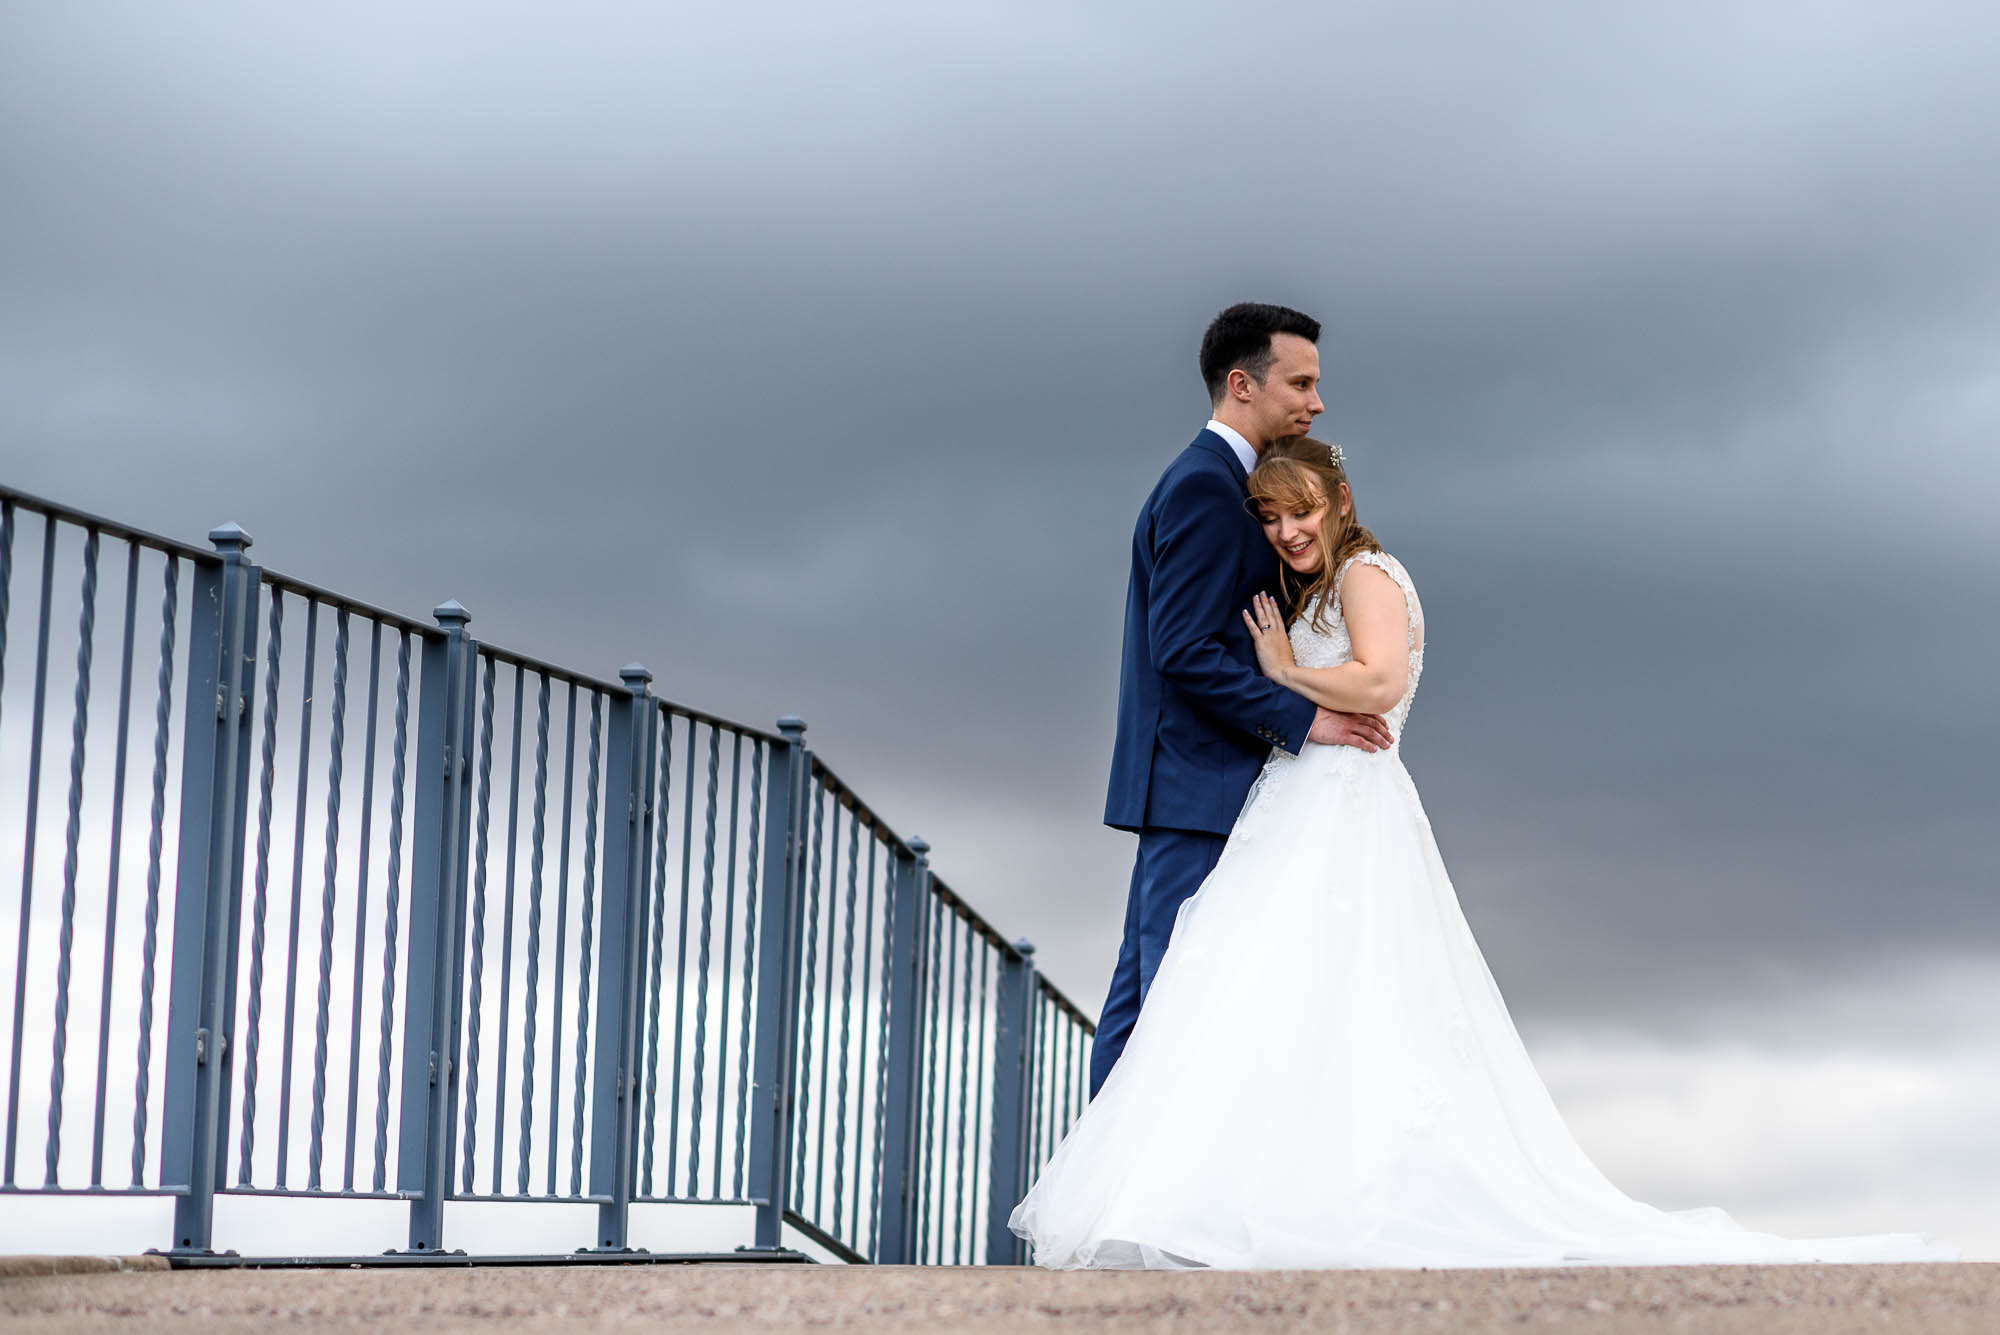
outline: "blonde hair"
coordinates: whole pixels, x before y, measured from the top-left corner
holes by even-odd
[[[1317,596],[1311,628],[1325,634],[1329,628],[1324,619],[1334,601],[1337,575],[1348,559],[1361,552],[1380,552],[1382,548],[1370,530],[1360,524],[1342,462],[1327,443],[1303,436],[1280,440],[1269,447],[1248,475],[1249,505],[1254,515],[1259,506],[1302,510],[1327,509],[1315,539],[1323,562],[1315,575],[1301,577],[1281,563],[1280,586],[1288,606],[1288,619],[1297,619]],[[1346,515],[1341,514],[1338,501],[1344,487],[1350,504]]]

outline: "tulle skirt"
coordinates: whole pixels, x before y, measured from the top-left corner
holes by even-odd
[[[1586,1264],[1936,1260],[1957,1255],[1915,1234],[1793,1240],[1743,1229],[1717,1208],[1665,1212],[1627,1197],[1599,1172],[1570,1134],[1532,1064],[1459,907],[1418,795],[1398,753],[1308,745],[1297,758],[1279,752],[1260,777],[1215,869],[1184,907],[1123,1056],[1008,1221],[1041,1266],[1120,1268],[1476,1267]]]

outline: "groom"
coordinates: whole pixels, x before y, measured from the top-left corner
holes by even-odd
[[[1140,835],[1119,956],[1099,1022],[1091,1059],[1090,1092],[1094,1098],[1126,1044],[1170,936],[1177,911],[1213,868],[1252,783],[1273,745],[1297,753],[1306,741],[1384,750],[1392,740],[1381,718],[1330,712],[1261,675],[1241,615],[1255,592],[1278,589],[1278,559],[1245,505],[1247,472],[1274,440],[1306,434],[1324,405],[1317,395],[1319,322],[1287,307],[1243,302],[1217,315],[1201,341],[1200,370],[1212,401],[1212,419],[1163,474],[1140,513],[1134,536],[1125,620],[1118,718],[1105,823]]]

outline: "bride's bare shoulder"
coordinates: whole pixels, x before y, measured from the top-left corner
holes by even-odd
[[[1343,603],[1352,605],[1358,600],[1393,599],[1398,602],[1403,601],[1402,584],[1386,565],[1395,559],[1379,553],[1365,553],[1349,560],[1340,571],[1337,582],[1337,593]],[[1382,563],[1367,558],[1382,556]]]

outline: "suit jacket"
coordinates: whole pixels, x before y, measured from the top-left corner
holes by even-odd
[[[1117,828],[1159,827],[1227,834],[1272,746],[1299,751],[1317,710],[1312,702],[1263,676],[1257,668],[1252,640],[1240,617],[1255,592],[1278,588],[1278,559],[1245,507],[1247,477],[1239,458],[1223,439],[1205,428],[1168,468],[1148,498],[1135,527],[1125,619],[1118,718],[1104,823]]]

